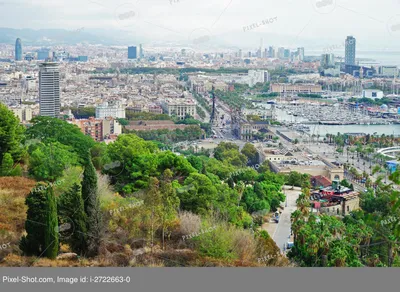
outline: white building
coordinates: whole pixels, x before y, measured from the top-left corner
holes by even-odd
[[[191,115],[189,116],[195,117],[196,113],[196,103],[193,99],[185,98],[178,98],[174,99],[167,99],[162,103],[162,107],[167,114],[171,116],[175,115],[176,116],[180,119],[184,119],[186,115]]]
[[[379,99],[383,98],[383,91],[374,89],[365,89],[367,90],[363,90],[362,95],[363,98]]]
[[[253,86],[257,83],[261,83],[268,82],[270,78],[269,76],[269,72],[265,70],[249,70],[248,72],[247,79],[247,83],[249,86]]]
[[[96,107],[96,118],[98,118],[103,119],[107,117],[120,118],[125,118],[125,108],[123,107],[118,103],[111,105],[110,106],[108,102],[104,102]]]
[[[27,91],[33,91],[37,90],[36,80],[37,79],[31,76],[26,76],[24,80],[24,86]]]
[[[45,116],[58,117],[60,114],[60,76],[58,64],[59,63],[49,62],[39,64],[39,93],[40,115]]]

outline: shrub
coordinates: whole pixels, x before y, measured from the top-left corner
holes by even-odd
[[[237,258],[237,256],[233,250],[235,248],[234,244],[232,240],[232,228],[227,224],[222,224],[217,226],[216,230],[202,234],[191,239],[194,243],[196,248],[200,254],[200,255],[210,257],[221,259],[230,260]],[[206,229],[208,227],[202,227]]]
[[[185,211],[180,213],[179,214],[180,226],[180,230],[182,234],[187,235],[198,232],[200,230],[201,226],[201,220],[200,216],[197,215],[190,212]]]
[[[255,243],[254,236],[250,233],[252,232],[244,230],[238,229],[233,229],[232,232],[232,242],[234,247],[233,251],[234,251],[238,259],[242,261],[250,261],[254,260],[255,257],[254,252],[256,244]]]

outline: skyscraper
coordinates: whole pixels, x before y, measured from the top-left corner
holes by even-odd
[[[275,50],[271,45],[269,48],[269,57],[271,58],[275,58]]]
[[[22,43],[20,38],[18,38],[16,39],[15,48],[15,60],[19,61],[22,60]]]
[[[45,116],[58,117],[60,114],[60,77],[58,64],[53,62],[48,62],[39,64],[39,93],[40,115]]]
[[[136,59],[137,57],[137,47],[135,46],[129,46],[128,49],[128,59]]]
[[[290,57],[290,50],[288,49],[284,49],[283,59],[284,58],[285,59],[289,59]]]
[[[298,59],[299,61],[303,61],[304,59],[304,47],[299,47],[298,49],[297,47],[297,51]]]
[[[356,65],[355,61],[356,51],[356,40],[353,36],[349,36],[346,38],[345,45],[345,65]]]
[[[279,47],[278,50],[278,57],[279,59],[283,59],[284,57],[284,53],[285,49],[283,47]]]
[[[140,44],[139,47],[139,57],[140,59],[144,58],[144,54],[142,44]]]
[[[334,57],[334,55],[332,54],[323,54],[321,57],[321,67],[324,69],[331,68],[335,66]]]

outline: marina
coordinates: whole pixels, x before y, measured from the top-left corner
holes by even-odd
[[[370,116],[367,112],[360,109],[351,109],[346,105],[342,104],[328,105],[322,105],[318,103],[298,104],[280,103],[275,106],[275,118],[284,125],[289,127],[296,131],[309,135],[324,136],[327,134],[348,133],[363,133],[373,135],[391,135],[400,136],[400,120],[396,119],[383,118]]]
[[[286,104],[276,109],[278,120],[283,122],[309,124],[336,125],[387,125],[400,122],[398,119],[377,117],[371,116],[366,111],[359,109],[349,109],[347,105],[339,104],[325,105],[309,103],[311,104]]]

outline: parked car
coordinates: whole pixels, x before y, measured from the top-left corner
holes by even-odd
[[[280,215],[280,213],[279,212],[275,212],[274,217],[275,218],[273,218],[276,223],[279,223]]]

